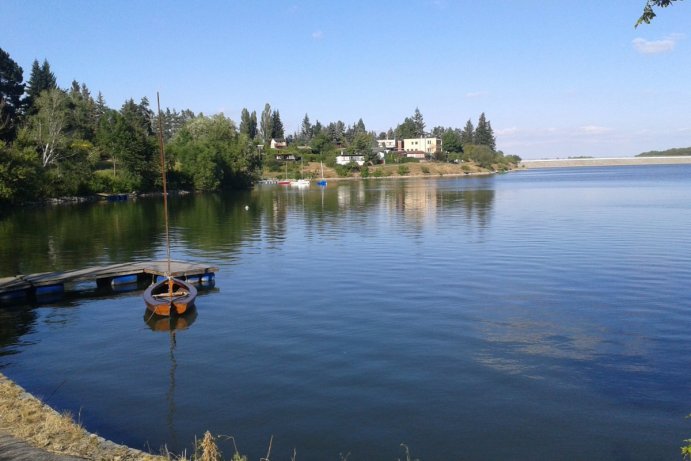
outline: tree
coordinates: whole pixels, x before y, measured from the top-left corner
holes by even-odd
[[[36,198],[39,186],[42,171],[35,153],[31,148],[20,151],[14,147],[6,145],[0,141],[0,203],[16,203]]]
[[[250,124],[248,136],[250,140],[252,140],[256,138],[257,134],[257,116],[256,111],[252,111],[251,115],[250,116]]]
[[[496,143],[491,126],[491,124],[487,121],[484,113],[482,113],[479,118],[477,126],[475,130],[474,139],[474,144],[487,146],[494,152]]]
[[[68,117],[67,106],[67,97],[63,91],[58,89],[52,89],[42,92],[34,102],[36,113],[28,119],[28,138],[35,146],[39,154],[42,167],[46,168],[57,163],[63,154],[66,140],[64,132]]]
[[[400,139],[408,139],[417,137],[416,134],[416,128],[415,123],[412,118],[406,117],[403,123],[398,125],[395,130],[395,138]]]
[[[420,138],[424,137],[425,133],[424,129],[425,125],[422,115],[417,107],[416,108],[412,120],[414,127],[414,137]]]
[[[678,0],[647,0],[645,5],[641,16],[636,23],[635,26],[636,27],[643,23],[650,24],[651,20],[656,16],[655,10],[654,12],[653,7],[657,7],[664,8],[670,6],[673,2]]]
[[[271,107],[269,103],[266,103],[260,119],[260,128],[261,136],[265,144],[269,143],[271,139],[272,129],[271,125],[272,117]]]
[[[251,123],[251,117],[249,111],[244,107],[241,112],[240,125],[239,127],[240,133],[244,134],[248,136],[250,135]]]
[[[313,135],[311,123],[307,113],[306,113],[301,125],[301,129],[300,136],[301,140],[305,143],[309,143]]]
[[[47,60],[44,60],[42,65],[39,65],[38,61],[34,60],[30,77],[27,83],[26,91],[27,95],[24,102],[29,114],[33,114],[37,112],[36,101],[42,92],[47,90],[56,89],[57,87],[56,78],[50,69],[50,66]]]
[[[0,142],[4,141],[9,142],[15,138],[18,121],[21,110],[21,98],[24,92],[23,75],[23,69],[12,59],[9,54],[0,48]]]
[[[474,138],[475,130],[473,125],[470,119],[469,119],[461,133],[461,141],[463,145],[470,144],[474,144]]]
[[[459,130],[448,128],[441,134],[442,144],[445,151],[454,153],[458,153],[463,152],[463,147],[462,136]]]
[[[284,128],[282,122],[280,118],[280,114],[278,110],[274,110],[271,116],[271,138],[276,139],[284,139],[285,135],[284,134]]]

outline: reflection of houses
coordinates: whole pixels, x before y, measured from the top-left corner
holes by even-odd
[[[403,139],[403,149],[407,152],[409,152],[408,157],[411,157],[410,153],[422,153],[424,159],[424,154],[434,154],[442,151],[442,142],[440,138],[428,138],[423,137],[419,138]]]

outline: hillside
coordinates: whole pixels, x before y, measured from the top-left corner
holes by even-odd
[[[650,151],[639,154],[635,157],[653,157],[676,156],[691,156],[691,147],[684,148],[674,148],[663,151]]]

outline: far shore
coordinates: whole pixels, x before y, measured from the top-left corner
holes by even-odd
[[[577,158],[559,159],[521,160],[519,167],[527,169],[554,168],[573,167],[589,167],[612,166],[645,165],[689,164],[691,164],[691,156],[666,156],[662,157],[633,157],[611,158]]]

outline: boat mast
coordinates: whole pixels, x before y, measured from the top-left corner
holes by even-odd
[[[165,159],[162,126],[162,117],[161,113],[159,92],[157,92],[158,122],[158,130],[159,144],[163,192],[164,213],[165,223],[166,248],[167,256],[167,276],[170,280],[171,272],[171,262],[170,251],[169,230],[168,213],[167,200],[167,190],[165,166]],[[169,279],[169,294],[172,299],[172,284]]]

